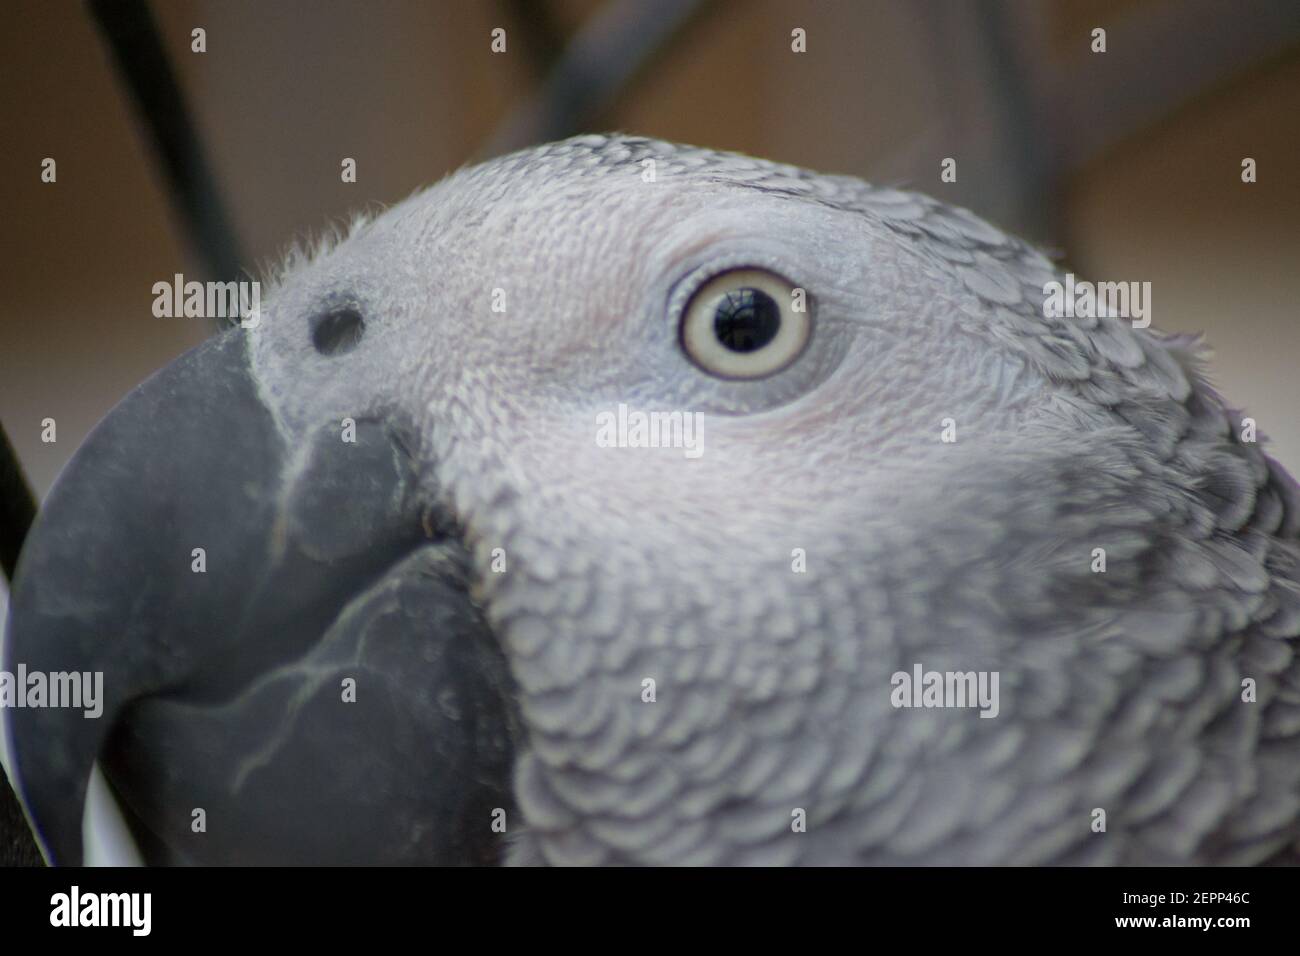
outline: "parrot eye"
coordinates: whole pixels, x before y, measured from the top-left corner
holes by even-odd
[[[686,307],[681,325],[681,343],[689,357],[709,374],[730,379],[755,379],[770,376],[789,366],[802,352],[810,336],[811,324],[804,292],[775,274],[760,269],[738,269],[722,273],[706,281],[692,296]]]

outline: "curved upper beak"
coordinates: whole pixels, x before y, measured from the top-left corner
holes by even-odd
[[[135,390],[95,429],[54,486],[23,550],[12,594],[4,667],[17,698],[7,708],[16,781],[48,854],[56,863],[80,863],[82,810],[92,765],[99,759],[151,861],[223,862],[442,862],[493,857],[490,808],[505,804],[511,745],[508,678],[498,650],[466,588],[466,558],[459,540],[419,486],[401,423],[387,417],[356,421],[354,436],[334,421],[305,436],[290,438],[262,402],[237,329],[198,346]]]

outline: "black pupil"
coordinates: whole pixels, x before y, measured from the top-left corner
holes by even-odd
[[[731,351],[742,353],[753,352],[769,344],[776,336],[781,324],[780,310],[776,302],[762,290],[746,286],[729,293],[716,307],[714,319],[715,334],[719,342]]]

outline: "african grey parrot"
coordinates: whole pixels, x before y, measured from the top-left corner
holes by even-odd
[[[422,862],[776,864],[1263,862],[1295,853],[1300,821],[1300,493],[1207,384],[1197,344],[1112,318],[1047,318],[1043,291],[1059,274],[1043,255],[967,212],[919,195],[736,155],[623,136],[582,136],[466,169],[286,265],[265,297],[260,326],[220,334],[141,385],[97,428],[57,483],[27,545],[13,597],[6,667],[104,672],[105,716],[95,721],[67,709],[9,709],[14,763],[29,812],[54,862],[78,862],[86,780],[98,760],[148,861],[163,862]],[[997,716],[968,709],[895,706],[893,675],[918,668],[1000,675]],[[702,414],[702,454],[599,443],[596,421],[619,408]]]

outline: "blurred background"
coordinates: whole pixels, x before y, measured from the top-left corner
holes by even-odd
[[[725,149],[911,187],[965,206],[1045,246],[1082,276],[1152,282],[1154,324],[1169,331],[1205,331],[1216,353],[1215,380],[1230,399],[1256,416],[1278,459],[1300,472],[1297,358],[1300,354],[1300,4],[1293,0],[1082,0],[1078,2],[891,0],[848,2],[792,0],[377,0],[171,0],[152,3],[6,0],[0,54],[7,81],[0,89],[0,193],[5,248],[0,259],[0,417],[38,494],[43,494],[90,428],[131,387],[211,331],[201,320],[153,318],[153,283],[173,276],[209,279],[221,256],[203,256],[173,198],[158,150],[98,22],[150,12],[233,235],[226,259],[255,274],[291,241],[371,203],[392,203],[460,166],[502,150],[579,131],[615,129]],[[357,183],[340,182],[342,157],[357,159]],[[41,161],[57,160],[57,184],[41,183]],[[957,182],[939,180],[944,157],[957,159]],[[1258,182],[1240,179],[1245,156],[1257,160]],[[57,421],[57,443],[40,441],[44,418]],[[206,31],[206,53],[190,49],[195,27]],[[794,29],[805,30],[806,52],[791,51]],[[1106,30],[1106,53],[1092,52],[1096,28]],[[506,52],[491,50],[495,28],[505,29]]]

